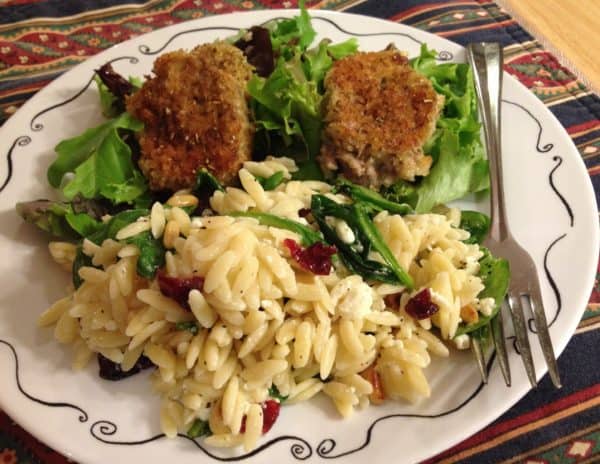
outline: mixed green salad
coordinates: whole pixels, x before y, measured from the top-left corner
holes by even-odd
[[[367,280],[387,282],[412,288],[411,278],[398,263],[373,224],[372,217],[383,209],[395,214],[425,213],[440,205],[472,193],[483,192],[489,187],[488,166],[481,140],[473,78],[469,65],[462,63],[437,63],[436,52],[423,45],[418,56],[409,61],[412,67],[430,79],[436,92],[444,96],[444,105],[433,135],[427,142],[423,150],[433,158],[430,174],[413,182],[400,181],[377,192],[341,179],[336,180],[336,189],[354,200],[351,205],[339,205],[321,194],[312,197],[311,213],[319,227],[317,231],[298,222],[265,213],[240,213],[272,226],[288,229],[299,234],[305,247],[319,242],[336,248],[335,260],[341,260],[348,269]],[[150,205],[165,198],[151,191],[136,162],[139,155],[136,134],[143,130],[143,124],[125,111],[125,98],[138,90],[143,82],[136,78],[125,79],[106,67],[96,77],[101,110],[107,121],[57,144],[56,158],[47,170],[47,180],[64,198],[60,201],[41,200],[17,204],[17,210],[23,218],[56,237],[77,242],[80,246],[73,267],[73,282],[76,288],[81,284],[77,269],[93,264],[80,248],[84,238],[100,245],[106,238],[114,238],[121,228],[149,214]],[[335,44],[326,39],[315,44],[316,33],[302,4],[298,16],[251,29],[251,44],[245,30],[229,41],[243,50],[256,71],[247,87],[256,131],[254,151],[259,159],[267,153],[293,156],[301,168],[295,175],[298,179],[324,179],[316,159],[320,149],[323,124],[322,104],[325,76],[335,61],[359,51],[355,38]],[[494,257],[486,249],[480,263],[480,275],[485,286],[480,298],[490,297],[496,300],[495,311],[473,324],[462,324],[457,332],[487,339],[487,324],[497,313],[507,288],[509,277],[508,262]],[[127,239],[141,250],[136,272],[143,278],[152,278],[164,263],[165,247],[149,231]],[[461,227],[471,233],[468,243],[481,243],[489,229],[489,217],[474,211],[463,211]],[[224,188],[208,170],[199,169],[194,194],[205,200],[215,191]],[[353,244],[343,243],[325,219],[332,216],[346,221],[357,239]],[[259,180],[266,190],[274,189],[284,180],[281,172]],[[371,250],[377,251],[383,262],[367,258]]]

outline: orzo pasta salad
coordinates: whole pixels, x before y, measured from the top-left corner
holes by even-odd
[[[356,410],[387,401],[424,401],[432,394],[424,371],[433,357],[448,357],[454,349],[467,349],[472,337],[486,341],[488,324],[497,314],[509,277],[507,262],[493,257],[480,243],[490,222],[482,213],[446,207],[444,203],[487,187],[487,165],[481,148],[471,74],[467,64],[436,64],[435,53],[425,49],[412,61],[392,46],[381,52],[360,53],[354,40],[332,45],[327,39],[310,49],[315,36],[306,10],[297,17],[243,31],[232,39],[160,56],[147,80],[125,79],[107,65],[96,71],[105,123],[56,146],[57,157],[48,170],[49,184],[61,190],[62,200],[21,203],[16,208],[24,218],[55,236],[48,246],[53,259],[73,275],[70,292],[40,315],[39,326],[53,327],[56,340],[73,347],[73,369],[84,369],[93,359],[103,380],[121,380],[148,368],[154,389],[163,401],[157,417],[166,436],[184,433],[214,446],[254,448],[289,405],[326,394],[342,417],[350,417]]]

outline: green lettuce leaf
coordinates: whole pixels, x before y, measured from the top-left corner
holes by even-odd
[[[322,40],[318,45],[318,46],[308,51],[304,55],[303,68],[306,78],[317,83],[322,83],[325,75],[331,67],[333,63],[333,59],[328,52],[328,40]]]
[[[45,231],[56,237],[67,239],[72,239],[77,238],[77,234],[71,227],[65,218],[67,214],[72,213],[72,209],[70,204],[61,202],[54,202],[47,200],[39,200],[28,202],[20,202],[16,204],[16,212],[27,222],[34,225],[40,229]]]
[[[187,436],[192,439],[199,438],[203,436],[210,436],[211,432],[210,427],[208,422],[201,419],[196,419],[189,428],[187,432]]]
[[[129,177],[121,182],[110,181],[105,183],[102,187],[100,191],[101,196],[110,200],[115,204],[124,203],[135,204],[137,207],[141,205],[147,207],[151,199],[144,196],[147,192],[147,185],[146,180],[142,174],[134,167]],[[129,154],[128,160],[131,155]]]
[[[16,211],[24,220],[49,233],[56,237],[69,240],[73,240],[90,235],[100,228],[103,224],[98,220],[103,208],[99,205],[95,205],[79,198],[75,201],[70,203],[57,201],[45,200],[38,200],[26,202],[19,202],[16,206]]]
[[[322,40],[317,46],[305,52],[303,56],[303,67],[306,77],[316,83],[320,93],[323,93],[323,82],[326,74],[332,66],[334,61],[357,52],[358,48],[358,43],[354,37],[346,41],[332,45],[330,40],[326,39]]]
[[[109,199],[114,203],[129,203],[146,191],[146,181],[135,166],[131,157],[131,149],[121,138],[116,128],[111,128],[95,151],[82,163],[75,169],[74,176],[63,188],[63,193],[68,200],[79,194],[88,199],[102,197]]]
[[[193,191],[198,197],[207,200],[218,190],[224,193],[225,189],[218,179],[205,168],[201,168],[197,171],[195,183]]]
[[[47,173],[49,183],[58,189],[66,173],[73,173],[73,177],[63,186],[63,193],[68,200],[78,195],[87,199],[106,198],[115,204],[132,202],[147,191],[146,181],[133,162],[130,146],[122,139],[120,130],[137,131],[141,130],[143,125],[127,113],[123,114],[96,127],[86,130],[82,135],[63,141],[56,146],[58,157],[50,166]]]
[[[353,183],[343,178],[338,178],[335,183],[334,192],[338,192],[346,194],[356,202],[360,202],[370,210],[376,212],[383,211],[387,211],[393,214],[405,215],[413,212],[412,208],[407,203],[397,203],[387,199],[375,191]]]
[[[94,233],[99,230],[102,226],[101,222],[96,220],[86,213],[79,213],[67,212],[65,215],[65,220],[73,230],[77,232],[78,235],[82,237],[86,237]]]
[[[288,399],[289,395],[282,395],[276,385],[272,384],[268,391],[269,397],[270,397],[276,400],[280,403],[284,402]]]
[[[261,184],[264,190],[267,191],[273,190],[279,186],[284,180],[284,171],[278,171],[266,178],[260,176],[256,176],[257,181]]]
[[[413,280],[401,267],[373,223],[369,214],[373,205],[369,197],[369,203],[358,201],[351,205],[339,204],[322,194],[316,194],[311,196],[311,212],[326,242],[336,247],[339,256],[350,271],[363,277],[363,279],[403,285],[409,288],[413,287]],[[343,220],[353,232],[355,239],[352,243],[347,243],[342,240],[332,226],[327,222],[327,217],[333,217]],[[373,259],[370,255],[371,250],[378,252],[383,261]]]
[[[102,113],[106,118],[112,118],[118,115],[118,111],[115,104],[117,100],[113,93],[109,91],[108,87],[101,80],[98,75],[94,75],[94,82],[96,83],[98,90]]]
[[[278,57],[273,72],[266,78],[255,75],[248,84],[248,92],[251,97],[251,108],[258,131],[256,135],[255,150],[258,154],[267,152],[294,156],[301,166],[296,178],[322,178],[322,173],[314,160],[320,149],[322,127],[323,123],[321,111],[324,78],[334,61],[355,52],[358,47],[355,38],[338,44],[332,44],[327,40],[321,41],[316,47],[309,49],[316,35],[311,23],[310,17],[304,6],[304,2],[299,2],[301,13],[296,17],[265,25],[269,30],[274,55]]]
[[[397,202],[411,204],[418,213],[427,212],[437,205],[463,197],[468,194],[484,190],[489,187],[488,164],[480,138],[480,124],[478,119],[476,94],[474,88],[472,72],[468,64],[462,63],[436,63],[436,53],[423,45],[419,56],[411,60],[412,67],[430,79],[436,92],[444,96],[444,106],[434,134],[424,147],[425,152],[433,158],[433,164],[429,175],[414,183],[401,181],[382,191],[390,199]]]
[[[480,267],[479,276],[486,288],[480,293],[479,298],[492,298],[495,300],[497,309],[500,306],[507,292],[510,279],[510,269],[508,261],[502,258],[495,258],[486,247],[480,247],[485,254],[480,260]]]
[[[157,270],[164,265],[165,259],[165,249],[160,239],[154,239],[150,232],[146,231],[126,239],[126,242],[137,246],[140,251],[136,268],[138,275],[149,279],[153,278]],[[115,239],[116,235],[123,227],[134,222],[142,216],[148,216],[150,213],[148,209],[130,209],[118,213],[111,218],[108,222],[101,224],[99,228],[89,235],[85,237],[100,246],[105,239]]]
[[[479,191],[488,186],[488,167],[487,160],[483,158],[483,153],[479,144],[472,144],[466,145],[460,142],[460,134],[450,130],[441,130],[435,144],[428,153],[438,159],[427,177],[423,178],[420,184],[416,187],[417,199],[415,206],[416,213],[424,213],[430,211],[434,206],[460,198],[470,193]]]
[[[119,104],[118,100],[115,96],[102,81],[97,74],[94,79],[98,89],[102,113],[106,118],[114,118],[123,112],[122,104]],[[129,77],[128,81],[131,83],[135,90],[139,90],[143,84],[142,80],[136,77]]]
[[[117,232],[127,225],[132,223],[143,216],[148,216],[150,213],[148,209],[132,209],[120,212],[116,214],[100,228],[92,234],[86,237],[97,245],[101,245],[104,240],[109,239],[115,239]]]
[[[321,234],[307,226],[299,222],[282,217],[273,214],[255,211],[248,211],[244,212],[240,211],[230,213],[230,215],[236,217],[249,217],[257,220],[261,224],[266,226],[279,228],[289,230],[297,234],[301,237],[301,243],[305,246],[309,246],[322,240]]]
[[[292,174],[292,179],[297,180],[312,180],[325,181],[325,178],[318,162],[313,159],[297,162],[298,170]]]
[[[334,60],[338,60],[345,57],[353,54],[358,51],[358,42],[356,38],[351,38],[345,41],[335,44],[331,44],[327,46],[328,53]]]
[[[275,131],[283,140],[286,145],[291,145],[296,137],[305,145],[305,152],[308,158],[314,158],[320,149],[320,137],[322,122],[320,111],[321,97],[317,90],[316,83],[306,78],[299,55],[289,61],[279,59],[273,72],[267,79],[255,76],[248,82],[248,91],[252,99],[252,106],[257,127],[268,132]]]
[[[483,257],[479,260],[480,268],[479,275],[485,287],[478,296],[479,299],[488,298],[493,298],[495,302],[495,307],[490,316],[485,316],[481,315],[476,323],[470,324],[461,323],[456,332],[455,336],[468,333],[481,339],[487,339],[489,332],[487,328],[488,323],[499,313],[501,306],[507,292],[510,281],[510,269],[508,261],[502,258],[495,258],[486,247],[480,247],[484,253]]]
[[[461,213],[461,217],[460,228],[469,232],[471,236],[463,242],[470,244],[481,244],[488,234],[489,232],[491,221],[490,217],[485,214],[475,211],[463,210]]]
[[[288,19],[281,20],[267,25],[271,30],[271,42],[274,50],[277,54],[290,57],[298,50],[303,51],[310,45],[316,36],[316,32],[312,26],[311,19],[305,7],[305,0],[300,0],[298,6],[301,11],[299,16]]]
[[[57,159],[52,163],[48,169],[47,174],[48,181],[52,187],[58,188],[65,174],[72,172],[81,164],[85,161],[99,148],[103,141],[113,129],[123,128],[133,131],[138,131],[143,128],[143,124],[127,113],[123,113],[118,117],[110,120],[96,127],[88,129],[81,135],[61,141],[56,147]]]
[[[128,243],[136,245],[140,251],[140,255],[138,257],[136,268],[137,273],[142,277],[149,279],[153,279],[158,269],[164,265],[165,261],[165,252],[166,252],[161,239],[155,239],[149,231],[145,231],[126,240]]]
[[[78,246],[77,249],[75,258],[73,262],[72,271],[72,282],[75,288],[76,289],[80,287],[83,282],[81,278],[78,273],[80,268],[86,266],[94,267],[92,262],[92,258],[83,253],[82,246]]]

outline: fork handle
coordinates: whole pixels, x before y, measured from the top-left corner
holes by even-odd
[[[506,216],[502,171],[501,140],[500,113],[501,109],[503,52],[500,43],[474,43],[467,46],[467,52],[469,60],[473,68],[474,79],[484,132],[485,142],[490,168],[491,196],[491,217],[490,236],[497,240],[502,241],[511,237]]]

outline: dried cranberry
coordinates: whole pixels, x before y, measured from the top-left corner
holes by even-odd
[[[298,214],[299,216],[304,218],[311,214],[311,209],[309,208],[302,208],[298,210]]]
[[[154,367],[154,364],[146,357],[142,354],[134,366],[129,371],[123,371],[120,365],[114,362],[100,354],[97,355],[99,367],[99,376],[104,379],[114,381],[121,380],[136,374],[142,370],[147,368]]]
[[[265,434],[270,430],[277,419],[280,411],[280,404],[278,401],[269,399],[261,404],[263,415],[263,424],[262,433]],[[240,429],[241,433],[245,433],[246,419],[244,415]]]
[[[204,282],[204,278],[199,276],[195,276],[187,278],[170,277],[160,270],[157,274],[160,291],[166,296],[176,301],[184,308],[189,310],[188,297],[189,292],[194,289],[201,290]]]
[[[273,400],[267,400],[262,404],[263,416],[263,426],[262,433],[264,434],[268,432],[272,427],[276,421],[279,415],[280,409],[280,402]]]
[[[332,267],[331,256],[337,252],[336,247],[326,245],[322,242],[318,242],[303,249],[298,243],[291,239],[285,239],[283,243],[288,248],[293,259],[303,268],[317,275],[328,275],[331,271]]]
[[[425,288],[410,299],[409,300],[406,305],[406,312],[411,316],[417,319],[425,319],[430,317],[440,310],[439,309],[438,305],[432,302],[430,288]]]
[[[384,301],[387,307],[388,307],[394,310],[398,310],[400,306],[400,302],[402,293],[400,292],[401,293],[396,293],[387,295],[384,297]]]

